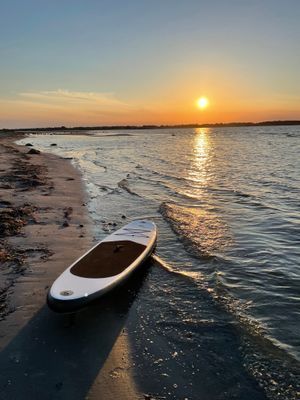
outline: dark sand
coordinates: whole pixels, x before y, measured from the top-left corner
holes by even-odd
[[[80,173],[68,161],[49,154],[27,154],[31,147],[21,147],[12,143],[18,136],[11,134],[0,138],[0,302],[0,400],[13,399],[139,399],[145,397],[138,394],[133,381],[127,336],[124,327],[128,310],[135,294],[126,287],[122,288],[118,296],[107,298],[76,315],[75,321],[71,317],[56,314],[49,310],[45,304],[47,291],[55,278],[71,263],[92,245],[89,220],[86,208]]]

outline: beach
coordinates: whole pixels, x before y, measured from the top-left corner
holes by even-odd
[[[94,399],[139,399],[130,372],[131,367],[126,333],[123,329],[125,317],[119,312],[118,305],[107,301],[104,309],[103,304],[92,307],[88,312],[78,316],[75,321],[66,316],[58,315],[49,310],[46,304],[46,294],[51,284],[62,271],[91,246],[93,242],[89,216],[86,210],[86,195],[83,189],[80,172],[71,165],[70,161],[50,154],[28,154],[32,146],[18,146],[13,142],[19,137],[13,133],[0,138],[1,210],[1,249],[0,346],[1,350],[0,365],[0,399],[81,399],[85,398]]]
[[[52,131],[26,136],[10,135],[1,139],[1,244],[2,275],[0,337],[0,399],[73,399],[216,400],[297,400],[299,393],[299,350],[297,316],[297,250],[296,245],[298,190],[297,168],[284,171],[279,161],[287,156],[298,164],[299,128],[273,127],[239,127],[219,129],[178,129],[104,132],[98,131],[56,134]],[[154,220],[158,228],[157,261],[149,260],[126,284],[73,317],[52,313],[45,304],[47,291],[54,280],[63,270],[95,243],[123,225],[138,218]]]

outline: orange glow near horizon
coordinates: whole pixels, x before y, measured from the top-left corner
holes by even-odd
[[[190,81],[185,80],[177,84],[176,92],[169,95],[164,95],[164,88],[160,88],[154,97],[140,100],[120,98],[112,94],[84,92],[74,92],[66,90],[28,92],[17,94],[14,98],[6,99],[0,98],[0,128],[20,127],[70,126],[133,125],[162,124],[189,124],[243,122],[256,122],[270,120],[299,119],[300,102],[295,99],[290,101],[286,99],[262,97],[254,91],[250,94],[250,89],[245,92],[248,96],[240,94],[240,85],[233,89],[224,84],[217,87],[211,82],[207,82],[205,88],[210,94],[211,99],[201,97],[193,101],[199,92]]]

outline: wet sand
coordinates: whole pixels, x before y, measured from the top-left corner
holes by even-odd
[[[126,286],[116,296],[104,299],[73,318],[53,313],[45,306],[46,293],[54,279],[72,262],[92,245],[91,227],[85,204],[86,200],[80,174],[69,161],[50,154],[28,154],[32,147],[14,145],[17,135],[11,134],[0,138],[0,261],[1,265],[0,272],[0,399],[7,399],[126,399],[137,399],[144,398],[136,389],[132,376],[132,369],[126,332],[124,326],[129,308],[136,293]]]

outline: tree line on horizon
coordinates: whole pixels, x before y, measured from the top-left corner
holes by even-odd
[[[223,123],[189,124],[177,124],[171,125],[165,124],[157,125],[153,124],[139,125],[115,125],[93,126],[65,127],[67,126],[51,127],[25,128],[19,128],[15,129],[9,128],[10,129],[4,128],[0,129],[1,132],[8,132],[41,131],[68,131],[97,130],[117,130],[152,129],[164,129],[187,128],[207,128],[230,127],[265,126],[296,125],[300,125],[300,120],[277,120],[273,121],[251,122],[237,122]]]

